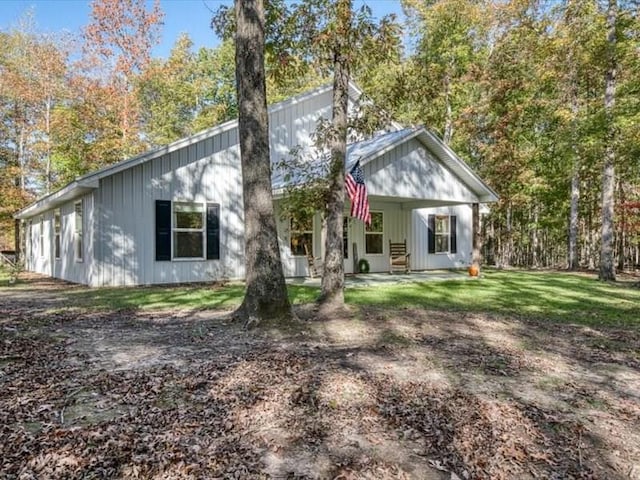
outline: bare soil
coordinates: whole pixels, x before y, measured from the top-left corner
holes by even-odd
[[[145,312],[135,311],[93,312],[67,309],[66,289],[84,288],[41,279],[18,289],[0,289],[0,478],[137,478],[188,479],[205,478],[414,479],[562,479],[573,478],[640,479],[640,332],[630,329],[592,328],[507,317],[431,310],[362,308],[328,320],[319,320],[312,306],[299,307],[300,324],[280,329],[246,331],[223,312]]]

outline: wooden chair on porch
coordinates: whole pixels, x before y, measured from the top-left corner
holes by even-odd
[[[319,257],[314,257],[313,253],[307,244],[305,242],[304,246],[305,254],[307,260],[309,277],[312,278],[322,275],[322,259]]]
[[[390,273],[391,274],[395,271],[402,271],[406,273],[410,273],[410,255],[407,251],[406,239],[402,242],[396,243],[389,241],[389,251]]]

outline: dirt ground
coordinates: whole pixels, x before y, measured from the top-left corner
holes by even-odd
[[[312,306],[299,307],[300,324],[287,330],[244,330],[222,312],[93,312],[69,310],[64,292],[73,286],[43,280],[19,289],[0,289],[0,478],[142,478],[165,479],[235,478],[361,479],[568,479],[573,478],[640,479],[640,331],[558,324],[482,314],[406,309],[361,309],[329,321],[318,321]]]

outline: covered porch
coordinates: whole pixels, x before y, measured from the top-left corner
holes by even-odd
[[[347,155],[346,172],[359,163],[367,190],[372,223],[368,228],[361,220],[349,218],[349,204],[345,205],[343,232],[344,270],[346,274],[360,273],[359,262],[366,262],[367,273],[389,273],[390,242],[406,242],[406,250],[410,255],[411,270],[463,269],[472,263],[473,237],[478,230],[478,205],[497,201],[497,196],[470,168],[433,134],[423,128],[409,128],[390,132],[349,145]],[[304,277],[309,275],[307,257],[311,256],[321,262],[324,257],[325,233],[319,213],[302,225],[281,217],[278,227],[284,269],[286,277]],[[277,202],[282,201],[286,183],[281,175],[274,182]]]

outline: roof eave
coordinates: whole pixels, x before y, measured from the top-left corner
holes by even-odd
[[[82,186],[96,184],[95,189],[99,180],[175,151],[181,148],[227,131],[237,127],[238,119],[233,119],[219,125],[142,154],[102,168],[79,177],[75,180],[58,191],[41,198],[15,214],[14,218],[28,218],[41,212],[54,207],[60,202],[57,198],[61,195],[67,200],[78,196],[89,191]],[[301,102],[313,97],[331,90],[332,84],[326,84],[317,88],[277,103],[268,107],[270,113],[279,111],[290,105]],[[349,80],[349,92],[352,99],[358,99],[363,93],[353,82]],[[67,192],[74,192],[70,198]]]
[[[98,188],[99,184],[98,180],[77,179],[63,188],[44,197],[38,200],[15,214],[13,218],[20,219],[26,219],[34,216],[56,207]]]
[[[375,151],[368,155],[363,157],[358,157],[358,159],[361,163],[361,167],[368,163],[390,151],[397,147],[399,145],[403,144],[419,135],[421,129],[415,129],[414,131],[407,135],[397,139],[384,147]]]

